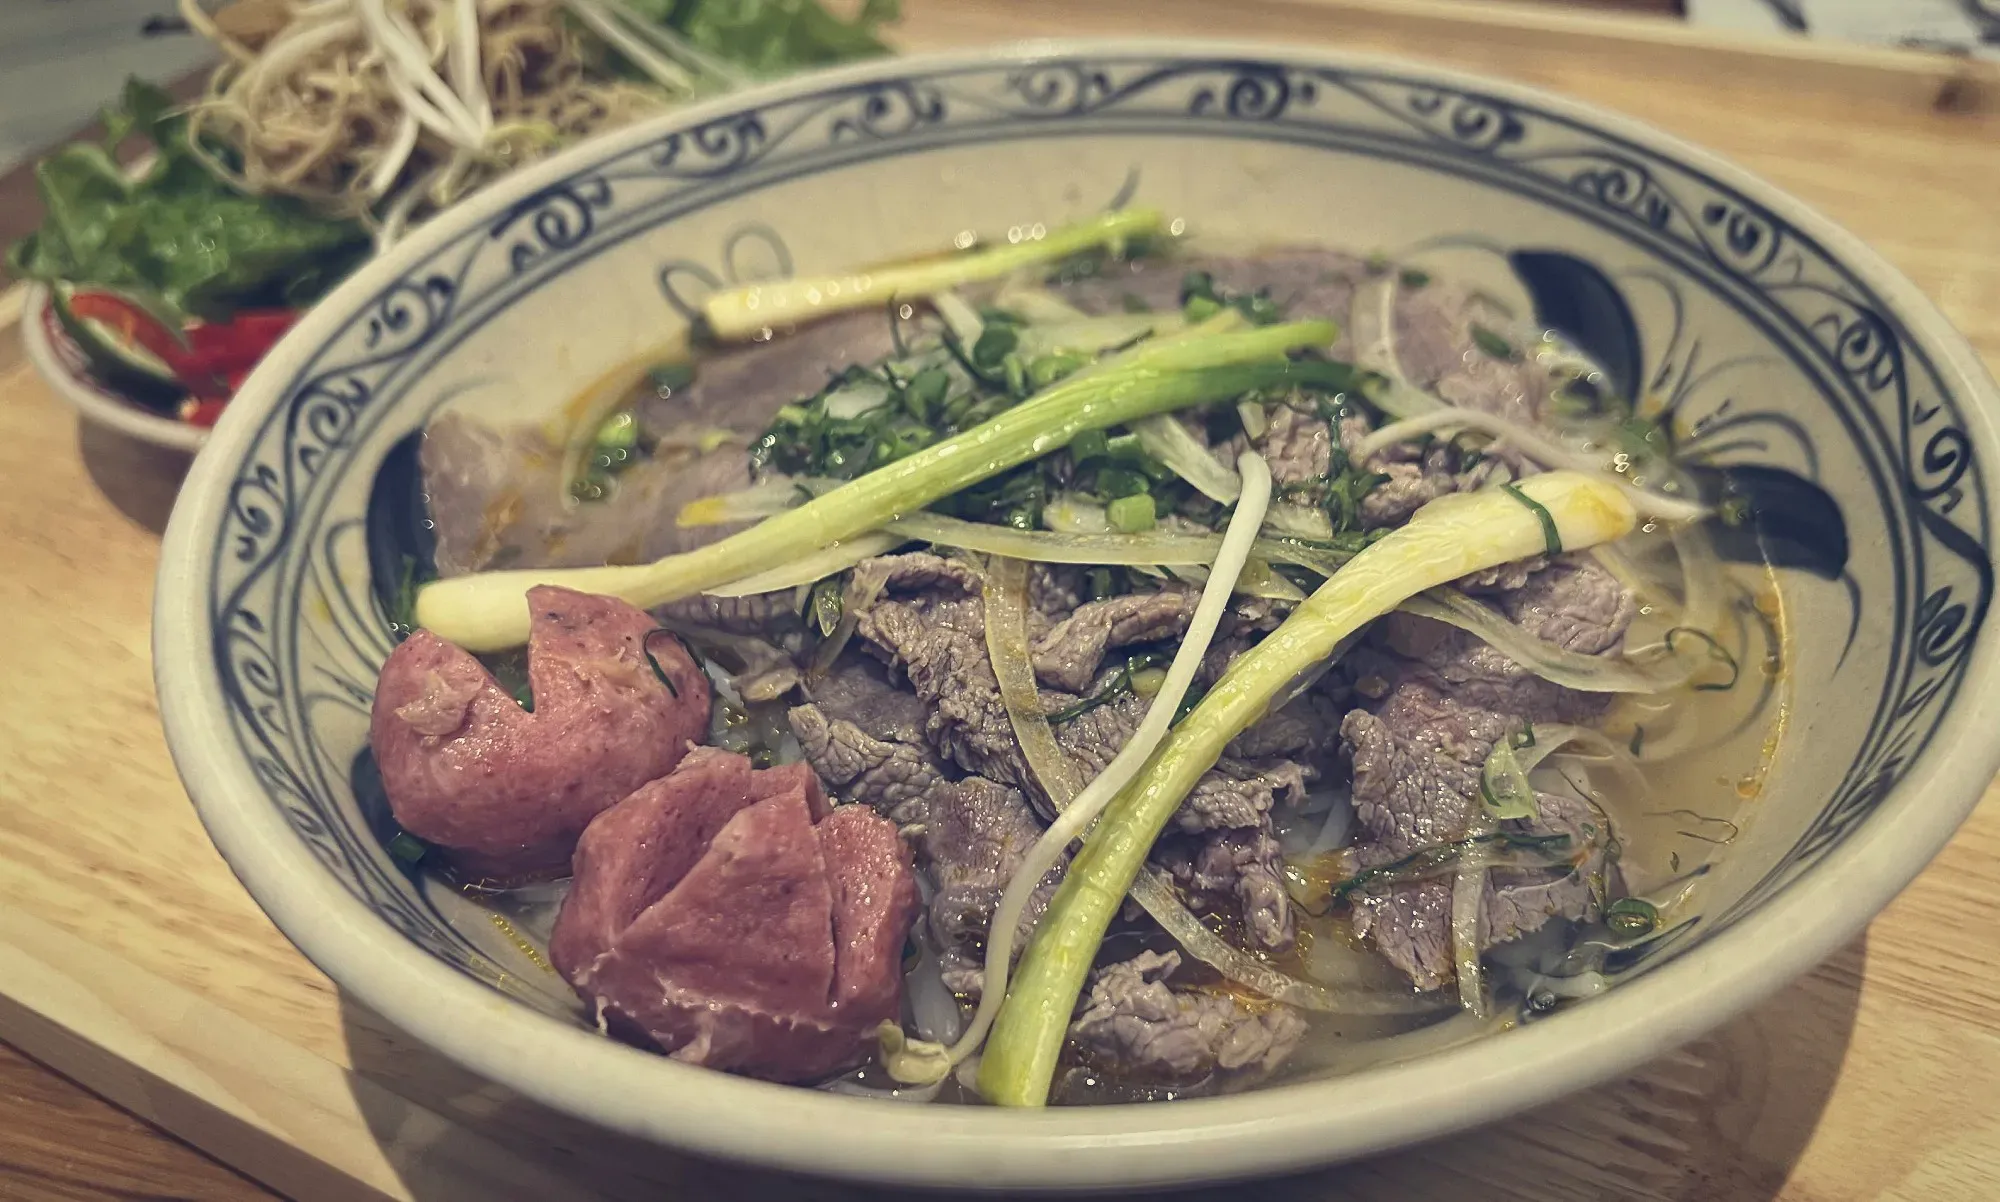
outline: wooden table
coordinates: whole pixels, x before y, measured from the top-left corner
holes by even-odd
[[[0,1038],[294,1197],[585,1197],[854,1199],[871,1194],[715,1167],[607,1139],[531,1107],[437,1060],[340,995],[269,925],[209,846],[168,764],[150,687],[146,621],[159,534],[179,476],[175,462],[76,423],[0,340],[0,704]],[[1935,865],[1856,942],[1766,1007],[1627,1080],[1482,1133],[1258,1189],[1273,1199],[1669,1199],[1706,1202],[2000,1199],[2000,823],[1992,795]],[[1734,48],[1681,28],[1616,17],[1560,18],[1507,5],[1384,0],[1107,0],[1078,9],[1056,0],[912,0],[902,40],[914,49],[1045,33],[1148,32],[1328,41],[1432,59],[1541,84],[1644,117],[1743,162],[1864,236],[1936,298],[1993,365],[2000,359],[2000,77],[1967,65],[1880,52],[1791,46]],[[0,1199],[269,1197],[262,1188],[0,1046]]]

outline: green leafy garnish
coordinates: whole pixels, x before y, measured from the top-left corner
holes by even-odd
[[[1510,482],[1501,486],[1504,491],[1533,513],[1541,525],[1548,555],[1562,554],[1563,546],[1559,529],[1553,517],[1546,508],[1525,494],[1517,484]]]
[[[702,50],[763,76],[781,75],[796,70],[890,54],[890,49],[877,35],[882,27],[899,17],[898,0],[866,0],[852,22],[839,19],[815,0],[626,0],[633,9],[675,31]]]
[[[1657,908],[1645,900],[1634,897],[1627,897],[1611,903],[1604,910],[1604,919],[1607,926],[1616,937],[1629,940],[1642,937],[1651,933],[1659,927],[1660,918]]]
[[[188,144],[186,122],[163,91],[134,79],[106,113],[107,143],[70,143],[45,157],[35,171],[45,215],[41,227],[8,249],[7,265],[18,277],[110,289],[177,321],[191,316],[218,319],[246,307],[298,307],[316,299],[366,257],[372,243],[359,223],[327,219],[286,198],[244,196],[212,174]],[[129,180],[112,155],[125,133],[147,140],[157,159],[135,178]]]
[[[1517,351],[1508,340],[1491,330],[1474,322],[1470,327],[1470,334],[1475,345],[1484,353],[1493,358],[1511,362],[1517,358]]]

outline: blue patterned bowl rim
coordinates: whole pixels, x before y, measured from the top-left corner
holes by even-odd
[[[670,134],[691,135],[819,97],[1055,62],[1172,68],[1198,63],[1420,85],[1588,132],[1648,162],[1692,170],[1811,241],[1870,291],[1937,378],[1967,464],[1996,461],[1995,389],[1975,353],[1914,286],[1849,233],[1746,172],[1639,123],[1530,88],[1414,63],[1290,47],[1122,40],[1058,42],[869,63],[730,96],[573,149],[475,196],[358,273],[312,312],[246,384],[191,473],[165,539],[155,607],[154,649],[160,704],[173,756],[211,836],[241,880],[284,932],[346,992],[453,1059],[532,1098],[619,1131],[734,1160],[859,1179],[926,1185],[1126,1188],[1277,1172],[1367,1154],[1492,1120],[1615,1076],[1750,1007],[1850,939],[1941,849],[2000,767],[1995,641],[1976,640],[1987,598],[1961,620],[1963,640],[1937,720],[1872,800],[1873,820],[1817,851],[1815,860],[1691,950],[1571,1013],[1458,1049],[1341,1079],[1167,1105],[1094,1107],[1026,1113],[957,1107],[913,1107],[780,1087],[688,1067],[614,1043],[505,998],[421,950],[347,890],[309,853],[233,736],[211,622],[218,542],[246,456],[328,342],[401,282],[416,277],[468,231],[503,222],[527,203]],[[1973,496],[1983,579],[1991,586],[1984,534],[1994,526],[1994,500],[1981,485]]]

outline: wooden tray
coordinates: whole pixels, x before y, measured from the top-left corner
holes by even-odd
[[[277,1189],[300,1199],[863,1198],[874,1192],[718,1166],[610,1137],[540,1109],[435,1057],[338,993],[266,920],[211,848],[167,760],[151,688],[147,621],[159,535],[178,480],[178,463],[77,423],[30,373],[10,341],[0,342],[0,732],[0,1037]],[[1855,943],[1769,1005],[1629,1079],[1506,1124],[1389,1157],[1257,1187],[1277,1199],[1757,1200],[2000,1198],[2000,802],[1989,800],[1925,876]],[[1432,59],[1543,84],[1641,116],[1744,162],[1869,239],[1941,303],[1993,364],[2000,359],[2000,74],[1945,59],[1784,43],[1733,45],[1647,18],[1563,16],[1509,5],[1340,0],[913,0],[900,37],[913,50],[1039,35],[1134,32],[1328,42]]]

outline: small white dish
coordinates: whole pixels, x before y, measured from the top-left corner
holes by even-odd
[[[91,374],[87,357],[58,321],[47,285],[30,283],[22,303],[20,334],[27,359],[51,389],[88,420],[149,444],[193,455],[207,442],[211,431],[158,412],[129,399]]]

